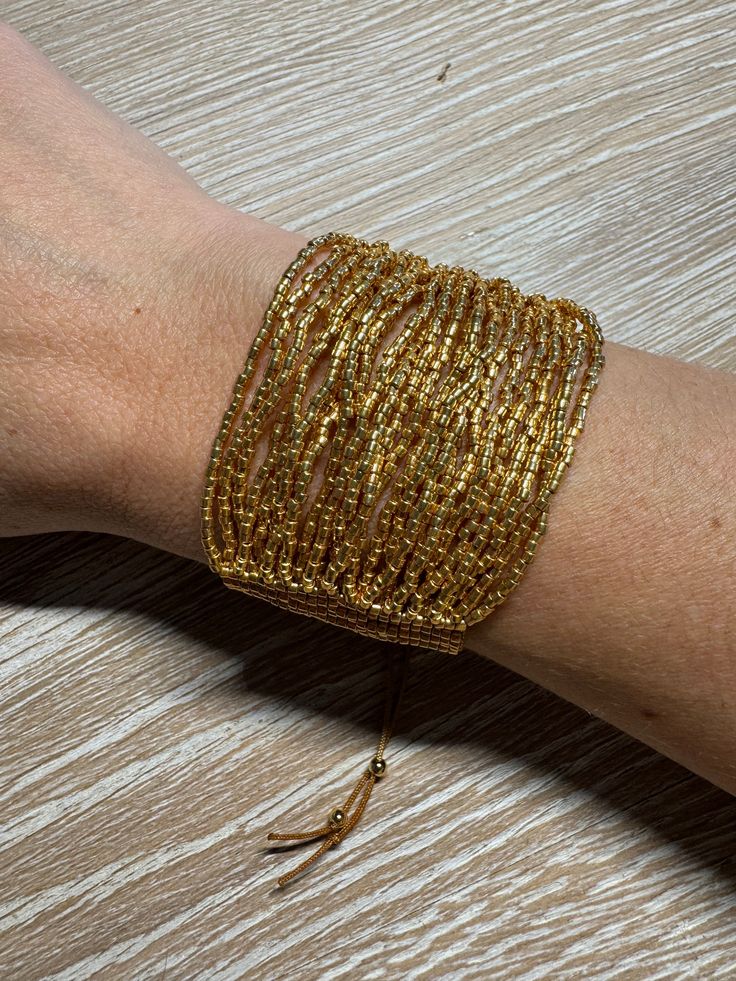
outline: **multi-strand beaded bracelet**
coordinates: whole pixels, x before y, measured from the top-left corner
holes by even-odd
[[[386,772],[385,753],[405,680],[408,646],[460,652],[466,627],[488,615],[519,582],[545,529],[550,500],[571,460],[603,363],[601,333],[594,314],[570,301],[523,294],[505,279],[487,279],[470,269],[429,264],[424,257],[338,232],[310,240],[282,276],[235,387],[212,451],[202,499],[202,540],[211,567],[227,584],[278,605],[394,644],[389,661],[389,687],[379,748],[345,803],[331,811],[324,825],[307,832],[269,834],[272,841],[325,839],[316,852],[278,882],[283,886],[347,834],[360,818],[376,781]]]

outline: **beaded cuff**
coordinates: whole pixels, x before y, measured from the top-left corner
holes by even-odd
[[[398,644],[389,655],[388,695],[378,749],[345,802],[331,810],[325,823],[309,831],[268,834],[271,841],[325,839],[314,854],[278,880],[284,886],[348,833],[362,815],[375,782],[387,772],[384,756],[405,682],[408,646],[460,652],[466,627],[488,615],[519,582],[545,529],[550,500],[571,460],[603,362],[601,333],[593,313],[567,300],[524,294],[505,279],[487,279],[471,269],[430,264],[424,257],[338,232],[311,240],[281,277],[235,388],[212,451],[202,498],[202,540],[211,568],[229,585],[283,607]]]
[[[517,585],[545,529],[549,501],[571,459],[603,361],[601,332],[592,313],[567,300],[524,295],[504,279],[485,279],[473,270],[429,264],[422,256],[332,232],[311,241],[282,276],[237,383],[212,451],[202,503],[202,539],[211,566],[230,587],[250,592],[280,606],[386,640],[453,652],[461,650],[466,626],[489,614]]]

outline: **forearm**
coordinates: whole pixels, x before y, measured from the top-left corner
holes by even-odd
[[[502,608],[467,631],[468,645],[579,704],[733,792],[736,788],[736,515],[734,484],[736,469],[736,379],[731,375],[607,344],[607,363],[573,462],[551,505],[548,531],[524,579]]]
[[[730,790],[736,790],[736,624],[731,603],[736,589],[736,520],[733,485],[736,462],[732,434],[736,429],[736,383],[732,376],[609,343],[606,347],[607,364],[573,463],[552,503],[548,531],[521,585],[497,611],[467,630],[467,646],[522,673],[619,726]],[[240,234],[252,235],[236,215],[223,226],[208,275],[216,286],[203,290],[200,307],[182,332],[181,344],[192,351],[180,359],[180,371],[154,378],[155,403],[143,413],[152,423],[132,464],[122,532],[204,562],[199,536],[199,507],[203,476],[213,439],[233,385],[280,273],[306,239],[265,225],[258,283],[237,281]],[[202,347],[204,337],[216,338],[214,345]],[[151,363],[167,366],[167,358],[154,358]],[[223,289],[232,293],[223,308]]]

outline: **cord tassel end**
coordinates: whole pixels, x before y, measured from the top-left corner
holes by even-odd
[[[333,808],[330,812],[326,824],[309,831],[285,832],[270,832],[267,836],[267,841],[305,841],[325,838],[316,851],[299,865],[278,879],[278,885],[282,887],[312,866],[320,857],[336,844],[343,840],[357,824],[363,814],[376,782],[387,773],[387,765],[383,755],[390,740],[406,679],[409,656],[408,650],[392,648],[388,657],[387,686],[383,728],[376,753],[358,780],[350,795],[342,806]]]

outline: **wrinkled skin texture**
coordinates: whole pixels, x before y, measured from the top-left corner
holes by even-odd
[[[76,528],[115,531],[179,551],[188,550],[180,531],[182,512],[201,485],[207,453],[234,380],[278,276],[306,239],[217,204],[170,158],[54,68],[42,54],[11,29],[0,25],[0,461],[0,535]]]

